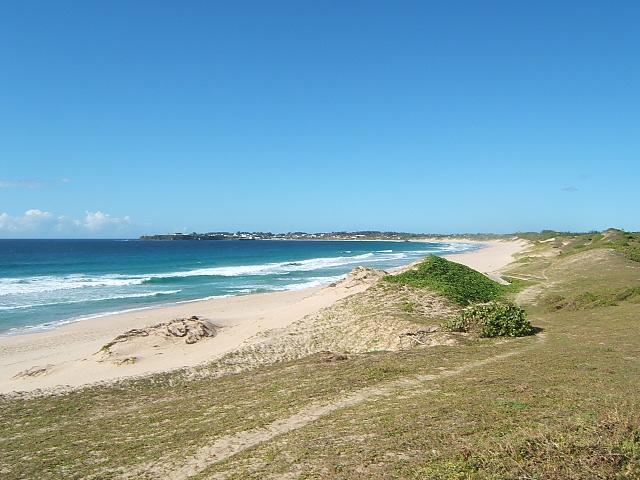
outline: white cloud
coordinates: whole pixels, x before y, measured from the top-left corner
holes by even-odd
[[[9,228],[10,220],[11,220],[8,214],[6,213],[0,213],[0,231],[4,230]]]
[[[0,231],[15,232],[30,232],[44,227],[51,226],[52,223],[55,223],[55,216],[49,212],[44,211],[37,209],[29,209],[21,216],[13,217],[6,213],[0,213]]]
[[[100,211],[92,212],[87,211],[84,220],[83,226],[90,231],[100,231],[109,226],[117,228],[131,224],[131,220],[129,216],[127,216],[120,218],[113,217],[106,213]]]
[[[128,232],[134,224],[129,216],[121,217],[114,217],[107,213],[100,211],[93,212],[87,211],[83,219],[77,219],[63,215],[59,215],[38,209],[29,209],[21,215],[13,216],[5,212],[0,212],[0,235],[7,234],[11,236],[20,235],[33,235],[50,236],[52,233],[56,235],[90,235],[98,233],[111,234]]]
[[[42,211],[38,209],[30,209],[25,212],[25,218],[32,219],[48,219],[52,217],[52,215],[50,212]]]

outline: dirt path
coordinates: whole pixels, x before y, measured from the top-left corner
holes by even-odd
[[[402,389],[420,387],[425,383],[461,374],[473,369],[487,365],[524,352],[540,345],[545,338],[543,334],[539,334],[535,344],[481,360],[469,363],[455,369],[447,370],[434,374],[420,375],[398,379],[384,384],[361,389],[337,399],[330,403],[315,403],[286,418],[278,420],[262,428],[245,431],[220,438],[213,443],[199,448],[197,452],[180,466],[170,465],[169,463],[157,462],[140,466],[121,478],[136,478],[143,474],[156,478],[187,479],[201,472],[213,464],[217,463],[257,445],[269,441],[275,437],[301,428],[328,414],[337,410],[350,407],[371,399],[390,396]]]
[[[514,302],[519,305],[528,304],[534,304],[542,292],[550,288],[553,284],[548,276],[548,270],[553,265],[548,265],[541,272],[540,276],[525,274],[510,274],[509,277],[527,281],[533,280],[534,281],[540,281],[540,283],[526,288],[517,294]]]

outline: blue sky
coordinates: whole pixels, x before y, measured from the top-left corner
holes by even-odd
[[[584,230],[613,227],[640,230],[637,190],[640,178],[640,2],[353,1],[74,1],[0,3],[0,237],[123,237],[172,231],[384,229],[425,232],[505,232],[546,228]]]

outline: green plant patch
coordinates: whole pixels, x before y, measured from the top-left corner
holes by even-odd
[[[404,312],[409,313],[414,313],[416,310],[417,306],[416,302],[406,301],[401,304],[401,308]]]
[[[385,277],[385,281],[420,288],[430,288],[442,294],[449,299],[460,305],[467,305],[479,302],[488,302],[503,296],[507,290],[499,284],[490,279],[481,273],[468,267],[437,256],[430,256],[413,269],[404,272],[400,274]]]
[[[525,311],[521,308],[511,303],[493,302],[475,305],[464,310],[459,316],[444,322],[443,327],[454,332],[463,332],[474,333],[481,337],[518,337],[530,335],[534,333],[534,329],[526,317]]]

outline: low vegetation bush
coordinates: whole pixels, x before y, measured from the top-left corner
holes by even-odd
[[[480,302],[488,302],[496,299],[505,294],[506,290],[499,284],[493,281],[481,273],[468,267],[437,256],[429,256],[415,268],[396,275],[384,277],[389,282],[420,288],[431,288],[458,304],[465,305]]]
[[[530,335],[534,333],[534,329],[526,317],[525,311],[521,308],[511,303],[495,302],[490,302],[469,307],[462,311],[460,315],[445,322],[442,326],[450,331],[475,333],[482,337],[497,337],[501,336],[516,337]]]
[[[620,302],[629,301],[633,302],[640,300],[640,287],[629,287],[622,289],[593,292],[589,291],[580,294],[569,298],[557,294],[549,295],[541,301],[548,311],[564,310],[573,311],[591,309],[601,307],[618,305]]]
[[[640,246],[636,245],[632,246],[624,247],[623,251],[624,255],[628,258],[633,261],[640,262]]]
[[[610,234],[609,242],[611,247],[620,252],[632,261],[640,262],[640,234],[622,231],[617,231],[613,230]]]
[[[576,253],[586,250],[598,248],[609,248],[617,251],[621,253],[627,258],[633,261],[640,262],[640,233],[636,232],[627,232],[623,230],[615,229],[608,229],[601,234],[595,235],[584,234],[575,236],[569,242],[569,248],[564,252],[569,254]]]

